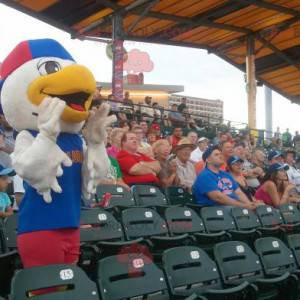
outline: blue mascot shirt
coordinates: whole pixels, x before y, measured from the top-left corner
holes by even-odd
[[[63,167],[63,175],[58,178],[58,182],[62,189],[62,193],[51,192],[52,199],[52,203],[46,203],[41,195],[39,195],[35,189],[25,182],[24,181],[25,195],[21,202],[19,209],[19,216],[18,233],[20,234],[28,232],[66,228],[75,228],[79,227],[80,217],[81,189],[81,173],[83,158],[83,142],[81,138],[78,134],[61,133],[57,139],[57,145],[71,158],[73,163],[71,167]],[[33,136],[37,136],[37,132],[30,131]]]

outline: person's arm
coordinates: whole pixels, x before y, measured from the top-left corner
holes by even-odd
[[[116,184],[121,186],[125,188],[126,190],[130,191],[130,187],[124,182],[122,178],[118,178]]]
[[[245,203],[235,200],[232,199],[228,196],[224,194],[219,191],[211,191],[213,192],[208,192],[207,195],[210,199],[214,201],[220,205],[227,205],[232,206],[245,207],[250,208]]]
[[[238,187],[235,191],[235,192],[238,197],[240,202],[246,205],[251,205],[251,203],[243,191],[239,188]]]
[[[156,174],[151,168],[146,166],[144,163],[145,162],[139,162],[132,166],[128,172],[129,174],[133,176],[142,175],[151,174],[156,175]]]

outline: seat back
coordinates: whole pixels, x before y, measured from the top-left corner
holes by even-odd
[[[142,206],[164,206],[168,204],[167,199],[164,194],[160,191],[158,187],[153,186],[149,185],[135,185],[133,188],[133,192],[137,205]]]
[[[245,230],[249,230],[259,228],[260,224],[259,220],[256,214],[252,211],[245,208],[237,207],[233,207],[231,210],[232,215],[236,225],[237,229],[242,231]]]
[[[280,275],[286,272],[293,272],[296,268],[296,263],[292,252],[280,239],[272,237],[266,237],[264,238],[260,238],[255,241],[255,249],[261,260],[264,270],[267,275]]]
[[[151,300],[159,299],[163,294],[168,294],[165,280],[163,272],[154,264],[150,258],[142,254],[136,253],[130,253],[130,255],[126,254],[111,256],[100,260],[98,270],[98,279],[97,279],[103,300],[108,300],[133,299],[143,299],[148,295]]]
[[[300,212],[298,209],[297,204],[289,203],[288,204],[284,204],[279,206],[279,208],[281,215],[283,219],[284,224],[293,224],[300,223]]]
[[[165,189],[165,193],[170,204],[173,205],[184,205],[190,203],[194,203],[194,199],[192,194],[189,193],[184,189],[180,187],[173,186]]]
[[[159,215],[155,210],[148,208],[143,208],[137,207],[139,208],[130,208],[122,211],[122,221],[124,228],[125,234],[128,240],[129,240],[141,237],[149,237],[157,235],[167,235],[168,231],[166,223]]]
[[[197,215],[195,211],[190,208],[186,207],[170,207],[165,210],[165,219],[167,222],[168,227],[171,235],[177,235],[185,233],[204,232],[205,230],[203,222],[199,216]]]
[[[221,206],[212,206],[210,207],[203,207],[201,210],[201,216],[205,226],[207,232],[210,233],[215,233],[217,232],[231,230],[236,229],[233,218],[230,214],[228,209]]]
[[[220,276],[218,272],[216,264],[208,255],[205,251],[197,247],[191,246],[185,246],[181,247],[177,247],[164,251],[162,259],[164,268],[169,285],[173,293],[190,290],[190,294],[197,291],[203,292],[207,289],[217,288],[221,288],[221,283]]]
[[[299,268],[300,268],[300,234],[290,234],[292,235],[287,235],[287,240],[289,248],[292,250],[293,254]]]
[[[93,209],[81,210],[80,229],[80,242],[111,241],[123,240],[125,234],[123,233],[121,224],[116,220],[112,214],[107,211],[103,209],[98,209]]]
[[[99,202],[102,199],[104,194],[109,193],[111,196],[109,207],[122,206],[126,207],[135,206],[135,201],[133,196],[131,192],[124,188],[124,187],[116,185],[100,185],[97,187],[96,194],[96,198]]]
[[[250,282],[254,281],[258,278],[263,277],[263,273],[261,264],[258,257],[246,243],[237,241],[229,241],[216,244],[214,248],[214,256],[219,267],[220,272],[223,279],[226,284],[240,284],[246,280]]]
[[[5,223],[4,221],[4,235],[5,239],[6,247],[10,249],[16,249],[17,247],[17,238],[18,218],[18,214],[16,213],[5,219]]]
[[[39,300],[45,299],[46,300],[80,300],[84,299],[93,300],[99,300],[99,297],[96,284],[90,280],[84,272],[84,271],[75,265],[50,265],[46,266],[29,268],[18,271],[15,275],[12,281],[11,299],[16,300],[21,300],[32,299],[32,292],[36,290],[34,299]]]
[[[1,218],[0,221],[0,254],[2,254],[6,252],[7,250],[5,241],[4,226],[4,222]]]
[[[278,210],[270,206],[266,205],[261,205],[256,208],[256,212],[263,228],[264,227],[270,228],[278,226],[282,224],[282,218]]]

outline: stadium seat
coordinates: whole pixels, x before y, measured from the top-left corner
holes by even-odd
[[[251,288],[247,282],[242,283],[235,287],[224,289],[221,280],[217,267],[214,261],[209,257],[205,251],[197,247],[191,246],[184,246],[182,247],[178,247],[167,250],[163,253],[163,266],[171,295],[176,298],[188,296],[193,294],[205,296],[210,299],[218,299],[225,296],[229,298],[235,296],[240,295],[242,299],[246,299],[248,288]],[[233,299],[239,299],[237,296]]]
[[[196,232],[205,232],[204,224],[200,217],[197,215],[195,211],[188,207],[178,207],[170,207],[165,210],[165,219],[167,223],[171,237],[172,236],[178,235],[186,233],[193,235],[192,234]]]
[[[287,242],[289,247],[292,251],[297,264],[298,269],[300,269],[300,234],[290,234],[292,235],[287,235]]]
[[[290,275],[289,273],[279,276],[264,276],[262,265],[257,254],[255,254],[248,244],[238,241],[227,241],[215,245],[214,250],[214,256],[218,265],[223,280],[226,285],[238,285],[243,282],[247,281],[253,285],[257,291],[258,295],[258,299],[290,299],[281,296],[285,295],[285,289],[288,287]]]
[[[210,252],[211,252],[213,247],[215,243],[227,240],[229,240],[231,237],[229,230],[235,229],[235,225],[233,220],[228,210],[225,209],[221,206],[212,206],[208,207],[203,207],[201,210],[201,216],[206,229],[206,233],[195,233],[194,235],[198,242],[200,246]]]
[[[40,300],[44,299],[51,300],[80,300],[84,299],[91,300],[100,300],[96,285],[96,284],[90,280],[84,272],[80,268],[75,265],[47,265],[49,266],[35,267],[18,271],[14,277],[12,283],[12,289],[10,299],[13,300],[22,300],[31,299]]]
[[[139,238],[143,238],[147,240],[148,244],[152,249],[156,253],[171,247],[180,245],[190,242],[190,238],[188,234],[184,234],[176,236],[169,236],[168,228],[166,222],[155,210],[148,208],[136,207],[138,208],[130,208],[122,211],[122,221],[124,228],[125,233],[127,240],[131,240]]]
[[[7,250],[5,241],[4,228],[4,222],[1,218],[0,220],[0,254],[5,253]]]
[[[181,187],[172,186],[165,189],[165,193],[170,205],[181,205],[192,204],[194,203],[194,199],[192,194],[188,193],[186,190]]]
[[[257,230],[260,225],[260,224],[259,220],[256,214],[252,211],[245,208],[239,207],[234,207],[231,209],[231,213],[235,223],[237,230],[230,230],[230,234],[232,235],[232,239],[237,240],[242,240],[252,244],[256,238],[260,237],[260,232],[258,231]]]
[[[158,187],[153,186],[149,185],[136,185],[132,187],[133,191],[133,194],[136,201],[137,205],[141,206],[150,207],[160,206],[164,206],[168,205],[168,203],[167,199],[164,194],[160,191]]]
[[[281,205],[280,204],[279,208],[283,221],[284,224],[282,225],[284,228],[286,233],[295,233],[300,231],[300,212],[298,209],[297,204],[289,203]]]
[[[170,299],[166,283],[163,272],[153,263],[149,257],[136,253],[131,253],[130,256],[125,254],[108,257],[100,260],[98,270],[98,278],[97,280],[102,297],[103,300],[139,299],[164,300],[168,300]]]
[[[100,185],[97,187],[96,194],[96,199],[100,202],[102,199],[103,195],[107,193],[111,194],[111,197],[110,202],[108,208],[115,207],[128,207],[135,206],[136,204],[133,196],[131,192],[124,188],[124,187],[116,185]]]
[[[6,246],[9,250],[13,250],[17,248],[17,236],[18,218],[18,214],[16,213],[11,216],[5,219],[4,226],[4,234]]]
[[[284,230],[280,227],[283,223],[282,217],[281,216],[279,210],[267,205],[261,205],[256,208],[256,213],[260,221],[261,225],[259,229],[260,233],[261,231],[262,236],[277,236],[278,238],[282,238],[284,234]]]

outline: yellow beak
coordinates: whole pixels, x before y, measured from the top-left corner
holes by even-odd
[[[96,82],[91,72],[86,67],[75,64],[66,67],[59,71],[48,75],[41,76],[36,79],[29,85],[27,93],[30,101],[34,104],[38,106],[46,96],[57,97],[66,102],[67,105],[62,115],[62,120],[68,123],[78,123],[87,119],[89,109],[91,105],[93,95],[96,89]]]

